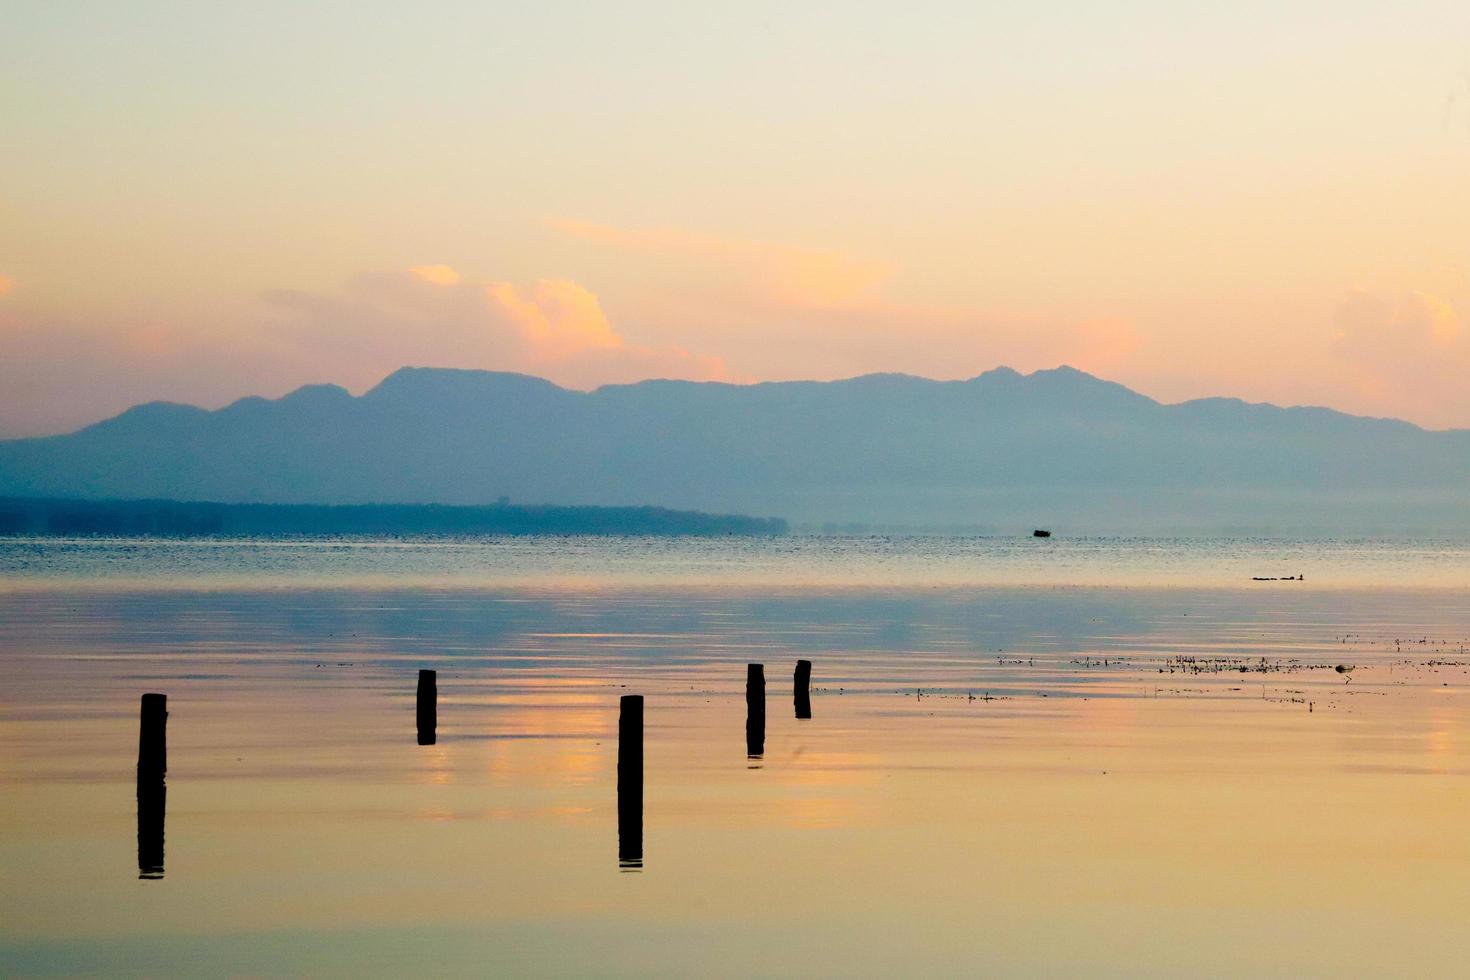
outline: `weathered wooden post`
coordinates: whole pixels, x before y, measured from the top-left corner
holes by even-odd
[[[419,672],[417,694],[417,729],[419,745],[436,745],[437,709],[437,686],[436,671],[422,668]]]
[[[166,773],[166,737],[167,703],[166,695],[158,693],[144,693],[141,699],[139,750],[137,766],[139,773],[162,775]]]
[[[620,698],[617,777],[619,857],[619,866],[623,868],[641,868],[643,861],[643,718],[644,698],[640,695],[627,695]]]
[[[747,705],[746,739],[748,758],[759,758],[763,755],[765,732],[765,678],[762,664],[748,664],[746,697]]]
[[[811,719],[810,686],[811,662],[803,659],[797,661],[794,678],[794,695],[795,715],[797,719]]]
[[[158,693],[144,693],[141,699],[139,749],[136,777],[138,867],[141,879],[161,879],[164,872],[164,831],[166,792],[165,778],[167,763],[166,739],[167,697]]]

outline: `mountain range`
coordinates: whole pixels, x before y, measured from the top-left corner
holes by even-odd
[[[524,374],[404,367],[359,397],[333,385],[308,385],[278,399],[245,398],[216,411],[155,401],[71,434],[0,442],[0,495],[87,498],[160,498],[221,502],[486,504],[504,497],[524,504],[641,505],[782,516],[798,523],[1015,531],[1043,525],[1065,532],[1123,533],[1204,532],[1331,534],[1399,532],[1460,533],[1470,528],[1470,430],[1429,431],[1402,421],[1356,417],[1323,408],[1284,408],[1217,397],[1166,405],[1108,381],[1064,367],[1023,375],[1003,367],[960,382],[881,373],[841,381],[734,384],[656,380],[576,392]]]

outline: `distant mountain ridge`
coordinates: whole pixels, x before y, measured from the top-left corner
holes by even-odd
[[[522,504],[647,505],[708,511],[782,515],[803,522],[850,521],[917,527],[959,524],[1008,530],[1043,523],[1078,531],[1265,530],[1347,533],[1388,530],[1460,531],[1470,528],[1465,501],[1470,479],[1470,429],[1435,433],[1398,420],[1360,418],[1321,408],[1281,408],[1216,397],[1167,406],[1117,384],[1066,367],[1024,375],[1003,367],[968,380],[941,382],[890,373],[830,382],[777,382],[747,385],[659,380],[575,392],[524,374],[404,367],[359,397],[333,385],[311,385],[274,400],[250,396],[216,411],[162,402],[145,404],[69,435],[0,442],[0,495],[286,503],[488,503],[504,496]]]
[[[520,506],[503,503],[480,506],[393,504],[328,505],[191,502],[163,500],[91,500],[0,497],[0,535],[219,536],[460,536],[625,535],[648,536],[778,536],[787,533],[787,523],[777,518],[758,518],[643,507],[576,507]]]

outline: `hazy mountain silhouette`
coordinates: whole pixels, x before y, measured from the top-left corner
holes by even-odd
[[[514,505],[378,504],[300,504],[195,502],[133,498],[123,500],[20,498],[0,496],[0,535],[204,536],[243,537],[304,535],[390,536],[395,535],[674,535],[714,536],[741,535],[777,536],[788,532],[785,520],[644,507]]]
[[[645,505],[787,516],[801,522],[854,521],[906,526],[976,525],[1011,531],[1046,524],[1064,531],[1268,528],[1284,531],[1465,530],[1470,524],[1463,502],[1470,479],[1470,430],[1431,432],[1401,421],[1360,418],[1320,408],[1281,408],[1218,398],[1167,406],[1120,386],[1065,367],[1024,376],[1004,367],[957,383],[882,373],[841,381],[737,385],[654,380],[578,393],[523,374],[405,367],[359,398],[333,385],[307,386],[277,400],[246,398],[216,412],[163,402],[142,405],[71,435],[0,442],[0,495],[270,502],[483,504],[506,495],[518,503]]]

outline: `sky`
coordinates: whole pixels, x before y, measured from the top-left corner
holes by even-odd
[[[1025,371],[1070,364],[1169,402],[1215,394],[1405,418],[1433,428],[1470,426],[1470,3],[1394,3],[757,3],[59,3],[19,0],[6,6],[0,36],[0,437],[66,432],[146,400],[215,405],[327,381],[361,392],[401,365],[515,369],[579,388],[655,377],[749,381],[843,377],[883,370],[961,379],[1004,364]]]

